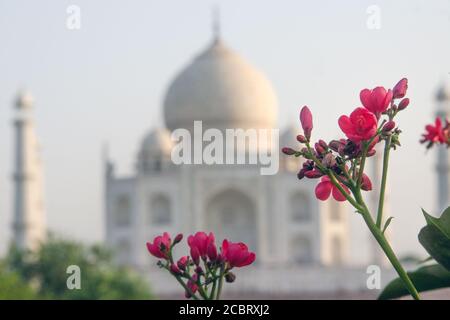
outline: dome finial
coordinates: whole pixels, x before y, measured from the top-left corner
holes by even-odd
[[[26,110],[31,109],[32,105],[33,107],[34,100],[33,96],[27,91],[22,89],[23,90],[20,90],[17,96],[15,103],[15,107],[20,110]]]
[[[212,23],[213,35],[213,39],[214,43],[217,43],[220,39],[220,31],[221,33],[220,24],[220,9],[218,5],[215,5],[212,10]]]
[[[448,80],[444,79],[441,81],[441,85],[439,86],[437,91],[436,94],[436,100],[439,101],[449,101],[450,99],[450,84]]]

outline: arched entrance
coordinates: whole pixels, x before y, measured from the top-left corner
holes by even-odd
[[[225,239],[235,242],[242,242],[246,243],[251,251],[257,252],[258,248],[258,231],[256,210],[253,202],[249,197],[242,192],[230,189],[222,192],[218,194],[209,200],[206,206],[206,222],[207,230],[215,233],[218,241]]]

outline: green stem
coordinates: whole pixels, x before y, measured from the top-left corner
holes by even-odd
[[[212,300],[216,299],[215,298],[216,289],[217,285],[217,279],[214,279],[213,285],[211,290],[209,299]],[[216,267],[212,273],[212,277],[215,278],[216,276]]]
[[[356,179],[356,171],[357,161],[355,158],[352,162],[352,169],[351,167],[352,173],[352,178],[353,180]]]
[[[352,188],[355,187],[354,182],[352,178],[348,172],[345,166],[345,164],[343,164],[340,168],[344,174],[344,175],[347,180],[347,182]]]
[[[358,173],[357,182],[356,180],[357,189],[361,187],[362,181],[362,177],[364,172],[366,156],[367,154],[367,147],[365,147],[363,151],[362,158],[361,157],[361,162]]]
[[[360,205],[363,206],[362,215],[367,226],[387,257],[403,282],[407,289],[411,295],[415,300],[420,300],[420,296],[411,280],[398,259],[389,243],[384,235],[380,229],[374,222],[370,213],[367,207],[362,198],[359,188],[356,192],[355,197]]]
[[[223,285],[224,271],[224,266],[222,266],[220,270],[219,281],[217,292],[216,299],[217,301],[218,299],[219,301],[222,290]]]
[[[388,137],[385,143],[383,159],[382,177],[380,191],[379,199],[377,216],[376,221],[376,226],[381,229],[381,225],[383,218],[383,210],[384,206],[385,194],[387,179],[387,175],[389,162],[389,158],[391,146],[391,137]]]

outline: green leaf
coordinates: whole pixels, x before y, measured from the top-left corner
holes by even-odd
[[[426,266],[424,266],[413,272],[407,272],[418,292],[422,292],[442,288],[450,287],[450,272],[442,266],[437,264]],[[379,300],[393,299],[408,295],[410,295],[403,282],[400,278],[396,278],[387,285],[378,297]]]
[[[443,212],[440,218],[436,218],[430,215],[422,209],[424,215],[427,223],[427,225],[420,230],[418,237],[421,244],[434,259],[450,271],[450,207]]]
[[[434,260],[431,256],[429,257],[428,257],[424,259],[419,262],[420,264],[428,262]]]
[[[389,217],[386,222],[382,231],[383,235],[384,234],[387,228],[390,224],[392,220],[394,217]]]

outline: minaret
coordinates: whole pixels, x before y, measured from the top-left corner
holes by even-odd
[[[436,167],[437,173],[437,211],[439,214],[442,212],[450,205],[449,200],[449,158],[448,153],[449,151],[446,146],[437,146],[437,163]],[[436,99],[436,117],[440,117],[443,121],[443,125],[445,125],[445,122],[449,115],[450,109],[450,86],[447,84],[442,84],[440,88],[437,91],[435,99]]]
[[[37,139],[35,134],[31,111],[33,103],[33,98],[28,94],[24,93],[20,93],[17,98],[15,105],[17,113],[13,122],[15,135],[14,175],[13,173],[14,193],[13,244],[19,250],[35,250],[45,238],[46,233],[45,220],[45,212],[43,200],[43,179]]]

